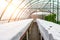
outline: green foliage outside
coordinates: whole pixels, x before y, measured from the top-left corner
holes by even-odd
[[[56,22],[55,17],[56,19],[56,14],[51,14],[47,16],[45,16],[45,20],[53,22]]]
[[[60,21],[57,21],[57,24],[60,24]]]
[[[56,21],[56,14],[53,13],[47,16],[45,16],[45,20],[52,22],[59,24],[60,24],[60,21]]]

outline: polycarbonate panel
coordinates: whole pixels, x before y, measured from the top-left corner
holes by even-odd
[[[11,15],[14,11],[16,8],[15,6],[11,4],[6,10],[2,18],[3,19],[9,19]]]
[[[20,5],[23,0],[12,0],[12,2],[5,11],[4,15],[3,15],[2,19],[8,19],[12,16],[10,15],[14,16],[11,14],[14,14],[14,10],[15,11],[18,9],[19,3]],[[15,14],[15,16],[16,16],[16,15]]]
[[[50,9],[50,6],[53,10],[53,3],[50,4],[52,5],[48,4],[43,8]],[[57,6],[58,5],[54,4],[54,8],[57,8]]]
[[[15,5],[17,7],[11,15],[10,17],[9,20],[14,19],[18,13],[19,14],[19,12],[20,12],[21,8],[18,7],[21,6],[21,5],[25,0],[23,0],[20,3],[18,3],[19,5],[17,5],[17,6]],[[14,15],[15,17],[13,18]],[[16,12],[16,13],[15,13]],[[16,15],[15,14],[16,14]]]
[[[19,4],[20,5],[22,4],[20,3],[24,0],[13,0],[12,4],[16,6],[17,8]]]
[[[32,0],[27,1],[29,0],[25,0],[19,7],[20,8],[25,8],[25,6]]]
[[[31,0],[25,4],[22,8],[24,9],[21,10],[24,10],[30,6],[32,2],[33,4],[33,2],[37,0]]]
[[[26,17],[25,15],[27,14],[28,16],[29,9],[27,9],[23,12],[22,13],[20,17],[19,15],[20,18],[25,16]],[[27,10],[27,11],[26,12],[26,10]]]
[[[28,3],[27,4],[24,8],[30,7],[33,3],[37,2],[39,0],[32,0]]]
[[[29,1],[27,4],[27,6],[26,4],[22,10],[21,10],[19,14],[20,14],[21,16],[22,12],[25,12],[23,11],[32,5],[30,4],[38,1],[36,0],[31,0],[33,1]]]
[[[0,0],[0,17],[5,8],[8,4],[8,2],[4,0]]]
[[[38,0],[41,2],[47,2],[49,0]]]
[[[29,3],[31,0],[30,1],[26,0],[20,5],[19,10],[20,8],[20,10],[16,16],[15,19],[16,17],[17,19],[18,15],[22,14],[23,10],[27,8],[23,8],[28,4],[26,3]],[[28,2],[26,2],[26,1],[27,1]],[[24,5],[23,6],[23,4],[24,4]]]
[[[13,17],[12,15],[11,19],[15,19],[16,15],[19,13],[20,9],[18,9],[20,8],[16,9],[16,12],[15,10]]]
[[[38,2],[40,1],[37,2],[32,5],[31,4],[31,8],[42,8],[47,2],[42,3],[44,2]]]

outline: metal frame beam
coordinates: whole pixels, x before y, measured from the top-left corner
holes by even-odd
[[[27,3],[27,4],[24,6],[23,9],[21,9],[21,11],[20,10],[16,17],[15,17],[14,21],[15,21],[20,12],[22,11],[23,12],[22,10],[24,9],[25,6],[29,7],[30,6],[30,4],[32,4],[38,1],[35,1],[33,2],[33,0]],[[31,3],[32,2],[32,3]],[[29,4],[29,5],[28,5]],[[27,5],[28,5],[28,6]]]
[[[25,0],[23,0],[14,11],[11,15],[8,21],[9,23],[11,19],[15,12],[19,7]]]
[[[50,1],[50,0],[42,7],[43,9]]]
[[[59,20],[59,0],[57,0],[57,24]]]
[[[12,0],[11,0],[5,8],[0,17],[0,21],[5,12],[9,5],[11,4]]]

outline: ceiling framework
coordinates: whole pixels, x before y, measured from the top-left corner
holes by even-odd
[[[58,11],[58,14],[57,15],[59,14],[59,11],[58,10],[60,9],[60,5],[59,5],[59,2],[57,0],[17,0],[17,1],[16,0],[8,0],[7,2],[6,0],[3,1],[7,3],[6,7],[4,8],[2,13],[0,12],[1,15],[0,15],[0,20],[4,20],[4,19],[7,19],[9,23],[10,22],[10,20],[14,19],[13,20],[19,19],[19,18],[23,18],[25,16],[28,17],[31,13],[34,12],[38,10],[39,11],[53,12],[54,13]],[[1,7],[2,5],[0,5]],[[28,16],[26,16],[27,14]],[[1,2],[2,0],[0,1]],[[58,3],[57,3],[58,2]],[[1,9],[1,8],[0,8]],[[59,9],[58,8],[59,8]],[[1,10],[0,11],[1,11]]]
[[[9,22],[14,14],[15,12],[19,7],[25,0],[23,0],[13,12],[10,17],[8,21]]]
[[[24,11],[23,9],[23,13],[26,9],[34,9],[35,10],[36,9],[40,9],[38,8],[31,8],[33,5],[34,7],[37,6],[35,4],[39,5],[37,4],[40,3],[39,1],[34,1],[36,2],[29,3],[31,4],[27,6],[27,8],[26,7]],[[43,2],[41,2],[41,3],[42,3]],[[44,2],[44,4],[45,4],[45,3]],[[30,13],[31,13],[31,12],[30,11]],[[35,6],[34,6],[34,5],[35,5]],[[31,11],[32,11],[32,10],[31,10]]]

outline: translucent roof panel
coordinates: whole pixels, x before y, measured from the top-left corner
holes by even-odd
[[[58,0],[52,0],[48,2],[43,8],[47,10],[53,11],[54,8],[54,13],[57,10],[57,5],[59,5],[59,8],[60,8],[60,0],[59,0],[59,4],[57,3]],[[55,4],[53,5],[53,4]],[[59,10],[60,10],[60,9]]]
[[[4,0],[0,0],[0,17],[1,15],[8,4],[9,3]]]
[[[9,19],[11,15],[14,11],[16,8],[17,7],[11,4],[6,10],[2,18],[2,19]],[[6,17],[7,18],[5,18],[5,17]]]
[[[50,7],[50,3],[49,0],[0,0],[0,20],[4,20],[4,19],[7,19],[10,20],[10,19],[16,19],[16,18],[24,18],[25,16],[28,17],[30,15],[31,12],[35,11],[35,10],[39,8],[39,9],[42,9],[43,10],[44,9],[44,10],[51,10],[49,8]],[[56,2],[57,0],[54,0],[55,1],[54,6],[55,8],[57,7],[57,3]],[[51,0],[51,8],[53,8],[53,0]],[[44,9],[44,8],[48,8],[48,9]],[[60,0],[59,0],[60,1]],[[48,4],[47,4],[48,3]],[[47,5],[46,5],[47,4]],[[45,5],[46,5],[46,6]],[[36,8],[36,9],[35,8]],[[42,8],[43,8],[43,9]],[[28,15],[28,16],[27,15]]]

